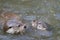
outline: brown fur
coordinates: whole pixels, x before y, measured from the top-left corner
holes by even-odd
[[[20,18],[16,13],[10,12],[4,12],[6,13],[1,13],[0,17],[1,19],[2,25],[3,23],[3,30],[5,33],[8,29],[8,26],[6,24],[8,20],[10,20],[14,19],[19,20]]]

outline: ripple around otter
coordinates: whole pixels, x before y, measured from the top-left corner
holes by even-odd
[[[57,20],[60,20],[60,13],[57,13],[54,15]]]

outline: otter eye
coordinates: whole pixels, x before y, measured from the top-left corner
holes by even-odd
[[[18,25],[19,28],[21,25]]]
[[[26,26],[23,27],[26,28]]]
[[[8,27],[11,28],[13,27]]]

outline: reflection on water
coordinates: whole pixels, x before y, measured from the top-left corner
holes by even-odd
[[[26,20],[31,20],[31,21],[36,19],[36,16],[25,16],[24,18],[24,16],[22,17]]]
[[[58,13],[54,15],[57,20],[60,20],[60,13]]]
[[[32,19],[33,20],[36,19],[40,19],[46,22],[51,25],[52,25],[53,29],[54,30],[48,31],[40,31],[42,30],[38,31],[40,30],[34,30],[36,29],[32,30],[32,28],[28,28],[30,29],[28,30],[27,31],[24,35],[15,35],[7,34],[3,34],[1,30],[0,33],[0,40],[60,40],[60,10],[59,12],[60,8],[60,1],[58,0],[9,0],[5,1],[7,0],[4,0],[0,1],[0,10],[3,10],[2,12],[0,11],[1,14],[4,10],[6,13],[8,11],[17,13],[22,15],[22,19],[27,20],[25,21],[30,21],[26,23],[30,23]],[[2,27],[1,25],[0,27]],[[1,23],[1,22],[0,21],[0,23]],[[29,27],[30,27],[30,26],[29,25]]]

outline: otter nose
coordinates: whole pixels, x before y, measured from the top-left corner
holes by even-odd
[[[27,28],[27,26],[24,26],[24,28]]]

